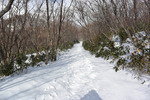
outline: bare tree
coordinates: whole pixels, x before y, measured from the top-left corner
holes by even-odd
[[[149,12],[149,17],[150,15],[150,0],[144,0],[144,4],[145,3],[147,7]]]
[[[56,45],[56,52],[55,56],[57,53],[57,49],[61,38],[60,33],[61,35],[62,23],[62,16],[63,4],[64,0],[61,0],[60,13],[59,20],[59,24],[58,35]],[[56,56],[55,59],[56,61]]]
[[[8,4],[7,5],[0,13],[0,18],[11,9],[12,3],[13,5],[14,0],[9,0]]]

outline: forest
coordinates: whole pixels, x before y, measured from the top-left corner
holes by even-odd
[[[150,100],[150,0],[0,0],[0,100]]]
[[[30,66],[40,65],[39,64],[42,60],[46,65],[50,61],[56,61],[58,55],[59,57],[59,52],[72,48],[74,44],[83,41],[82,45],[85,49],[89,51],[97,57],[101,57],[107,60],[111,59],[111,63],[115,63],[114,70],[117,71],[121,69],[129,69],[135,72],[139,75],[144,74],[150,75],[150,10],[150,0],[1,0],[0,3],[0,68],[0,76],[7,76],[17,72],[21,72],[22,71]],[[29,63],[26,59],[30,59]]]

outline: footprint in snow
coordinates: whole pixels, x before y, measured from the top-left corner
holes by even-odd
[[[51,86],[47,87],[43,90],[46,91],[47,91],[51,89],[54,89],[54,86]]]
[[[38,96],[34,99],[37,100],[53,100],[54,96],[52,96],[49,94],[43,94]]]

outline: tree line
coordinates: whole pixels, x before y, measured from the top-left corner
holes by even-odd
[[[85,49],[89,50],[93,53],[98,57],[100,56],[106,58],[110,58],[118,61],[115,67],[116,71],[117,69],[126,67],[133,68],[133,70],[141,70],[149,74],[150,70],[149,61],[149,48],[147,48],[150,42],[150,0],[72,0],[66,5],[67,0],[10,0],[8,1],[4,0],[0,1],[1,6],[0,17],[0,65],[5,67],[1,67],[1,70],[10,70],[16,61],[21,61],[17,58],[25,58],[21,56],[27,54],[36,53],[36,55],[41,55],[40,51],[44,51],[44,59],[42,59],[47,65],[48,61],[56,61],[57,59],[58,49],[70,48],[78,40],[84,40],[83,45]],[[120,56],[128,55],[129,47],[125,47],[123,43],[127,43],[127,39],[128,41],[135,49],[128,58],[131,60],[127,64],[127,58],[123,58]],[[121,47],[114,47],[114,36],[118,36],[120,39]],[[137,37],[137,32],[144,32],[142,37]],[[8,67],[4,66],[5,65],[10,66]]]
[[[149,59],[150,53],[150,49],[149,45],[150,41],[150,0],[91,0],[83,0],[85,1],[76,0],[76,3],[75,3],[78,15],[78,21],[79,23],[82,27],[81,31],[84,33],[83,38],[88,41],[83,41],[83,46],[85,49],[90,51],[91,53],[96,55],[96,57],[102,57],[105,59],[112,59],[112,62],[116,62],[116,66],[113,68],[117,71],[120,69],[128,68],[133,70],[134,71],[139,74],[144,73],[150,75],[150,64]],[[119,47],[115,47],[114,35],[119,37],[119,41],[122,45]],[[132,51],[131,45],[135,48]]]
[[[9,75],[18,70],[14,65],[17,63],[21,64],[25,62],[23,62],[23,58],[28,54],[36,53],[37,56],[40,56],[40,52],[43,51],[45,52],[44,57],[44,61],[46,65],[49,61],[56,61],[58,53],[58,49],[67,49],[74,45],[71,45],[75,43],[76,43],[78,39],[78,25],[73,21],[74,19],[74,10],[69,9],[72,5],[73,0],[71,2],[68,7],[64,4],[64,0],[58,1],[60,0],[6,0],[1,0],[0,2],[1,6],[0,6],[2,10],[0,12],[0,66],[0,70],[1,74],[8,75]],[[25,69],[20,67],[19,66],[19,70]],[[40,58],[36,58],[37,60]]]

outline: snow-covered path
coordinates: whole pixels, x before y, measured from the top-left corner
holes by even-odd
[[[149,84],[141,84],[141,81],[139,81],[131,76],[131,74],[127,74],[127,72],[123,71],[116,72],[112,69],[113,65],[106,61],[100,58],[96,58],[82,48],[82,44],[80,43],[81,44],[77,44],[68,52],[60,57],[58,61],[51,63],[47,66],[43,64],[41,67],[29,68],[27,73],[25,74],[20,75],[16,75],[0,81],[0,100],[150,100],[150,89]]]

